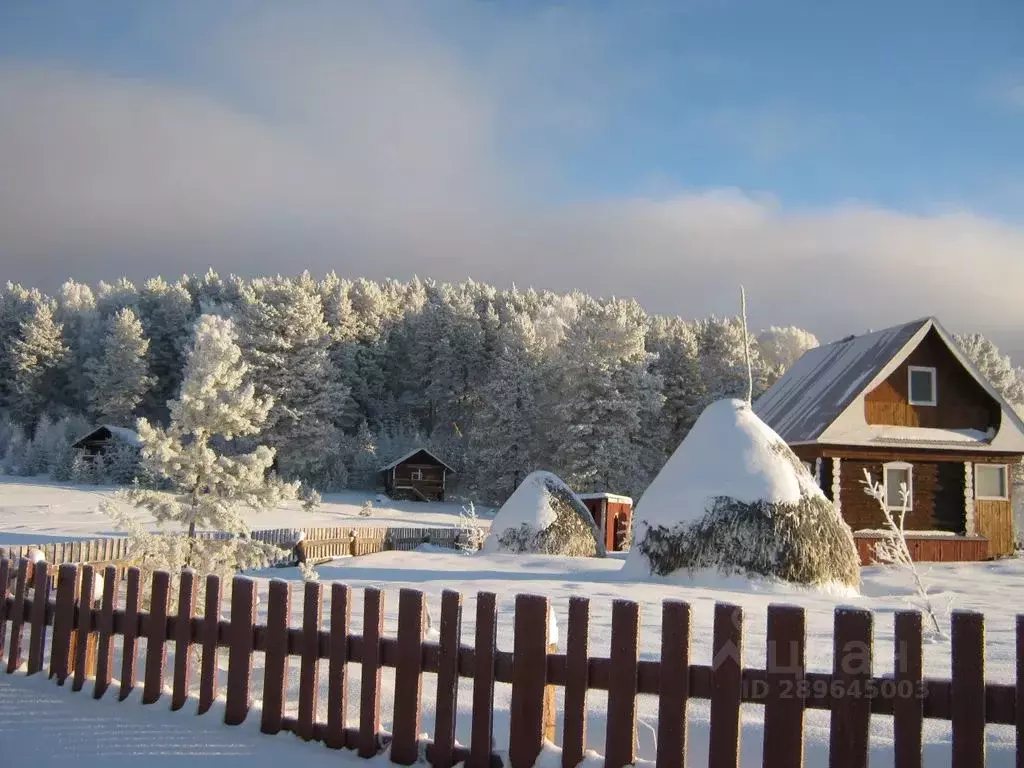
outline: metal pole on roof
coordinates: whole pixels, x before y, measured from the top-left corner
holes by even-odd
[[[747,319],[745,289],[741,284],[740,288],[741,300],[741,312],[745,361],[747,372],[747,387],[746,400],[748,404],[752,406],[752,398],[753,386],[752,367]]]

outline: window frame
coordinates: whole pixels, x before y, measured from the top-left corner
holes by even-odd
[[[932,366],[908,366],[908,404],[916,406],[937,406],[937,369]],[[914,400],[912,382],[914,373],[929,373],[931,376],[931,396],[929,400]]]
[[[1009,501],[1010,497],[1010,486],[1009,465],[1005,464],[997,464],[981,463],[975,462],[972,475],[975,500],[988,501]],[[1001,469],[1003,474],[1003,480],[1004,496],[983,496],[979,495],[977,481],[977,471],[979,467],[997,469]]]
[[[883,464],[882,473],[884,499],[887,511],[903,511],[903,504],[890,505],[889,500],[888,473],[890,469],[906,471],[907,475],[908,504],[906,512],[911,512],[914,508],[913,483],[913,467],[912,463],[901,461],[888,462]]]

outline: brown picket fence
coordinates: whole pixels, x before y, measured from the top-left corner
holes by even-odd
[[[384,637],[384,593],[375,587],[364,589],[362,634],[354,634],[350,619],[353,592],[346,584],[304,584],[301,628],[290,627],[291,584],[277,579],[270,581],[266,625],[256,623],[256,583],[242,576],[232,579],[229,620],[221,618],[221,580],[207,576],[204,605],[197,605],[197,580],[191,572],[182,574],[174,613],[168,573],[155,573],[144,611],[139,570],[128,569],[123,607],[116,567],[105,569],[102,601],[92,602],[95,568],[60,565],[52,601],[48,564],[0,561],[0,652],[10,673],[26,664],[28,675],[43,672],[49,642],[49,676],[79,692],[91,680],[93,698],[106,696],[113,683],[115,636],[122,639],[118,697],[125,700],[137,685],[140,637],[147,640],[141,687],[142,704],[160,702],[169,675],[173,711],[185,706],[195,668],[191,647],[199,648],[198,713],[207,713],[218,696],[218,653],[228,650],[224,721],[240,725],[251,711],[254,654],[264,653],[261,729],[266,733],[289,732],[370,758],[389,746],[391,762],[411,766],[424,746],[429,764],[442,768],[464,761],[468,768],[491,768],[501,760],[493,743],[495,683],[511,683],[508,762],[513,768],[530,768],[553,733],[552,686],[564,688],[562,765],[571,768],[585,757],[588,691],[607,691],[605,766],[620,768],[635,762],[638,696],[657,696],[657,768],[681,768],[686,762],[688,701],[710,700],[709,765],[715,768],[738,765],[741,703],[756,703],[764,708],[763,766],[783,767],[803,764],[805,710],[830,710],[830,767],[867,765],[871,715],[892,717],[896,767],[922,766],[923,720],[929,718],[951,721],[953,768],[977,768],[985,763],[985,724],[1015,725],[1019,766],[1024,742],[1024,615],[1016,619],[1017,683],[996,684],[985,681],[983,615],[956,611],[951,618],[952,679],[923,679],[921,614],[909,610],[895,614],[894,658],[873,658],[871,612],[838,607],[834,617],[834,668],[830,674],[805,669],[805,616],[802,608],[779,605],[768,608],[765,670],[742,666],[742,608],[725,604],[715,605],[711,666],[690,663],[691,609],[687,603],[666,600],[662,606],[660,659],[639,658],[639,604],[624,599],[613,602],[609,657],[592,657],[589,645],[590,602],[585,598],[571,598],[564,654],[551,652],[548,642],[548,598],[522,594],[515,599],[513,651],[497,650],[497,605],[494,593],[477,594],[474,645],[461,642],[463,596],[453,591],[443,592],[438,641],[425,642],[425,597],[417,590],[399,591],[397,637]],[[472,679],[471,744],[455,743],[458,680]],[[436,674],[435,726],[430,744],[419,743],[423,674]],[[395,668],[393,726],[386,736],[381,729],[381,669]],[[300,661],[297,717],[285,717],[287,667],[292,656]],[[322,662],[326,662],[327,720],[317,720]],[[349,728],[343,717],[351,694],[359,698],[358,726]],[[359,690],[350,692],[347,675],[351,664],[361,667]],[[329,630],[320,629],[327,589],[330,593]],[[174,644],[174,669],[166,670],[168,644]]]

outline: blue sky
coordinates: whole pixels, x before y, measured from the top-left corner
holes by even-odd
[[[827,336],[936,313],[954,327],[982,328],[1011,339],[1024,316],[1007,305],[1012,296],[982,277],[965,282],[968,262],[1020,276],[1024,194],[1024,5],[1014,0],[859,2],[703,0],[672,2],[166,2],[17,0],[0,4],[0,95],[12,108],[0,115],[0,158],[15,169],[0,186],[0,255],[11,261],[15,278],[51,286],[68,276],[92,279],[219,266],[223,272],[333,268],[355,274],[479,279],[637,296],[654,311],[702,315],[731,297],[739,272],[762,294],[762,322],[801,323]],[[880,296],[865,306],[834,309],[841,291],[804,300],[777,272],[784,267],[828,283],[835,274],[821,265],[842,262],[850,272],[836,281]],[[899,263],[934,264],[936,273],[907,291],[863,277]],[[992,308],[965,307],[964,291],[983,292]]]

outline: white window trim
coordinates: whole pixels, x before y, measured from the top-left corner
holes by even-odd
[[[884,499],[887,509],[891,511],[902,511],[902,504],[890,505],[888,501],[889,497],[888,492],[888,471],[891,469],[906,470],[908,478],[907,488],[908,492],[908,499],[907,512],[912,511],[914,507],[913,500],[913,465],[909,463],[900,461],[884,463],[882,474]]]
[[[910,405],[925,406],[937,406],[937,371],[935,367],[921,366],[908,366],[908,402]],[[932,389],[930,400],[914,400],[912,392],[912,377],[915,372],[926,372],[931,374]]]
[[[1009,465],[1003,464],[974,463],[974,478],[975,500],[1009,501],[1009,483],[1010,479],[1009,474]],[[1003,469],[1004,477],[1004,481],[1003,486],[1007,493],[1002,496],[982,496],[977,494],[977,471],[978,467],[986,467]]]

